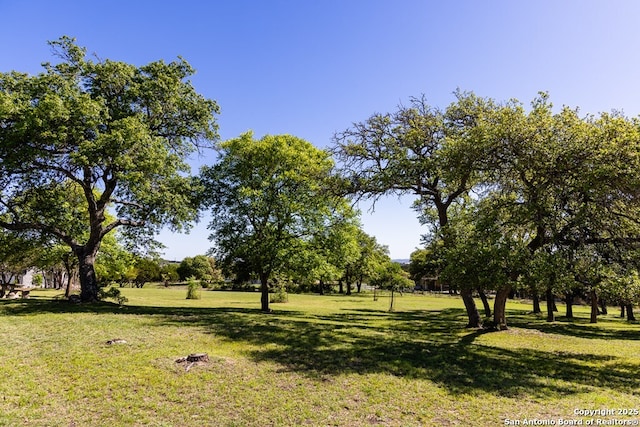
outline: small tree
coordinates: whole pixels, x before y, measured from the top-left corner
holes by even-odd
[[[135,287],[141,288],[148,282],[158,281],[162,279],[161,274],[161,269],[159,264],[156,260],[148,258],[141,258],[136,261],[135,266],[136,275],[134,281]]]
[[[160,270],[160,274],[165,287],[168,287],[171,282],[176,282],[180,280],[180,276],[177,271],[178,265],[171,263],[167,263],[169,264],[162,265]]]
[[[382,266],[378,271],[372,282],[373,285],[382,289],[389,290],[391,294],[389,312],[395,311],[394,310],[395,293],[408,287],[412,287],[413,283],[409,278],[409,274],[403,270],[401,264],[389,261]]]

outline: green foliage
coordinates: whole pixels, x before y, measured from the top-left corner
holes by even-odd
[[[375,275],[371,281],[371,285],[375,286],[382,289],[398,291],[408,288],[412,288],[414,284],[409,278],[407,272],[403,270],[401,265],[398,263],[389,261],[379,267]]]
[[[187,281],[188,282],[186,299],[200,299],[200,288],[201,288],[200,284],[197,279],[193,277],[189,277]]]
[[[221,272],[216,267],[215,261],[213,258],[202,255],[198,255],[194,257],[187,257],[181,262],[176,271],[178,274],[181,280],[185,280],[190,277],[194,277],[198,280],[201,280],[207,282],[220,282],[223,278]]]
[[[128,302],[128,298],[123,295],[122,294],[120,289],[111,287],[106,290],[103,288],[100,289],[100,299],[111,299],[115,300],[121,307],[124,303]]]
[[[444,280],[461,289],[471,326],[479,325],[473,318],[477,312],[469,289],[492,289],[500,292],[524,284],[535,294],[544,288],[557,293],[573,293],[578,290],[615,299],[621,286],[634,289],[633,271],[638,267],[630,263],[628,254],[640,246],[640,138],[640,118],[630,119],[619,113],[581,116],[578,109],[562,108],[555,112],[547,94],[541,93],[528,110],[515,99],[502,104],[457,91],[456,101],[443,110],[429,106],[423,98],[413,100],[408,107],[402,106],[393,114],[377,114],[335,136],[336,151],[353,193],[374,197],[389,193],[414,194],[418,197],[414,205],[422,222],[430,227],[428,250],[436,249],[435,258],[446,259],[444,264],[427,267],[426,252],[416,253],[412,267],[414,278],[440,268]]]
[[[117,234],[109,234],[103,238],[99,252],[96,258],[95,269],[99,283],[104,286],[114,283],[123,286],[128,283],[135,281],[137,273],[136,266],[136,256],[132,253],[124,248],[117,240]]]
[[[167,263],[162,265],[160,269],[160,273],[163,283],[167,286],[172,282],[176,282],[180,280],[180,276],[177,270],[179,266],[173,263]]]
[[[283,284],[279,284],[275,286],[275,288],[274,292],[270,294],[270,303],[287,303],[288,301],[288,296],[286,288]]]
[[[40,242],[28,235],[18,233],[0,229],[0,283],[4,284],[9,283],[24,270],[39,263],[38,260],[42,258],[47,252],[44,247],[44,242]]]
[[[334,136],[335,152],[352,193],[362,196],[377,198],[385,194],[413,194],[417,196],[414,206],[435,233],[448,225],[450,207],[464,200],[473,187],[483,183],[483,175],[489,155],[493,151],[491,135],[498,105],[492,100],[478,97],[472,93],[455,91],[456,101],[443,110],[430,106],[424,97],[412,99],[410,106],[400,106],[395,113],[387,114],[374,114],[364,122],[356,123],[349,129]],[[477,326],[477,310],[471,297],[463,293],[471,325]]]
[[[42,274],[35,274],[32,279],[32,282],[33,286],[40,287],[41,287],[44,281]]]
[[[204,167],[201,172],[203,186],[206,190],[202,197],[212,209],[212,220],[209,227],[212,231],[211,239],[216,245],[213,250],[224,269],[237,275],[248,276],[253,273],[260,278],[262,285],[262,311],[268,311],[268,279],[274,273],[283,272],[290,268],[290,261],[301,245],[322,229],[333,210],[341,200],[328,191],[333,181],[332,172],[333,163],[328,152],[316,148],[308,142],[290,135],[266,136],[256,141],[250,132],[237,138],[219,144],[221,154],[219,163],[210,167]]]
[[[443,266],[442,251],[442,240],[437,240],[428,247],[423,249],[418,249],[411,253],[410,256],[409,270],[410,278],[418,285],[423,278],[436,278],[438,277]]]
[[[324,283],[332,282],[342,278],[349,283],[353,282],[355,272],[355,265],[362,255],[359,239],[362,232],[358,221],[357,212],[353,211],[346,201],[337,199],[339,203],[337,207],[326,219],[324,227],[320,227],[309,240],[300,242],[297,251],[291,255],[292,273],[298,281],[305,283],[314,283],[318,281]]]
[[[157,61],[140,67],[111,60],[93,61],[86,56],[86,49],[79,47],[69,36],[50,43],[61,62],[57,64],[44,63],[44,72],[34,75],[12,72],[0,74],[0,189],[0,227],[18,231],[30,231],[56,239],[73,249],[79,261],[83,301],[97,300],[97,288],[93,261],[101,242],[108,233],[118,228],[133,246],[150,246],[153,234],[164,224],[176,229],[188,226],[197,217],[196,183],[188,174],[187,157],[195,148],[217,138],[217,127],[213,116],[219,111],[216,103],[199,95],[188,78],[195,72],[183,58],[172,62]],[[107,206],[116,218],[108,219]]]
[[[154,281],[158,281],[162,280],[161,272],[161,268],[158,261],[153,259],[147,258],[140,258],[136,260],[134,270],[135,268],[135,277],[134,282],[136,287],[143,287],[146,283]]]
[[[513,226],[510,215],[486,199],[481,202],[456,211],[446,230],[447,245],[441,250],[442,262],[444,266],[441,272],[442,279],[456,289],[466,289],[498,290],[506,287],[517,288],[517,278],[526,271],[526,264],[529,254],[525,244],[526,231]]]

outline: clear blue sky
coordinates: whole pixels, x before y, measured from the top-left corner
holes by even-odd
[[[390,112],[413,96],[424,94],[433,105],[446,108],[456,87],[499,100],[515,98],[527,103],[540,91],[548,91],[555,105],[568,105],[592,113],[617,109],[631,116],[640,114],[640,1],[550,0],[523,1],[331,0],[241,0],[180,1],[114,0],[108,2],[0,0],[0,71],[40,72],[40,63],[53,60],[46,42],[68,34],[100,57],[142,65],[157,59],[173,60],[180,54],[198,70],[193,82],[199,92],[221,104],[219,120],[221,139],[229,139],[252,128],[256,135],[287,133],[302,137],[323,148],[330,144],[332,135],[377,112]],[[364,229],[390,248],[392,258],[406,258],[420,243],[421,229],[410,206],[411,198],[401,200],[390,198],[378,204],[374,213],[367,213],[368,206],[362,206]],[[166,245],[165,256],[175,260],[205,252],[210,246],[205,220],[188,235],[161,234],[160,239]],[[193,162],[195,167],[214,160],[213,154]]]

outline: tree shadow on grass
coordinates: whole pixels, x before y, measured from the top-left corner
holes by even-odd
[[[541,397],[551,394],[565,395],[587,391],[596,387],[640,396],[640,363],[629,363],[613,356],[508,349],[476,343],[478,338],[487,331],[464,329],[466,317],[463,309],[421,310],[390,313],[372,310],[347,310],[333,314],[314,315],[306,312],[277,310],[267,315],[255,309],[229,308],[119,307],[113,304],[73,305],[57,302],[32,300],[24,302],[2,302],[0,312],[15,315],[24,315],[46,312],[76,312],[109,313],[148,316],[153,319],[150,325],[165,326],[196,327],[222,338],[247,343],[246,356],[257,362],[267,361],[280,364],[282,369],[316,377],[350,374],[382,373],[400,377],[430,380],[455,393],[463,394],[484,391],[497,395],[514,397],[522,395]],[[583,336],[583,331],[567,324],[562,333],[568,335]],[[584,338],[607,338],[596,334]]]
[[[632,328],[628,328],[631,324],[625,321],[604,317],[598,319],[598,323],[592,324],[585,318],[576,317],[572,319],[568,319],[565,317],[559,317],[553,322],[548,322],[544,319],[523,315],[510,316],[508,320],[509,325],[520,328],[533,330],[537,330],[544,333],[591,339],[620,340],[640,340],[640,328],[636,327]],[[623,329],[619,328],[623,323],[627,328]]]
[[[351,310],[347,313],[316,316],[305,313],[281,311],[268,316],[244,312],[213,312],[192,320],[199,326],[216,335],[253,344],[247,355],[256,361],[278,362],[284,369],[314,376],[329,376],[353,373],[357,374],[384,373],[395,376],[431,380],[456,393],[473,393],[480,390],[503,396],[565,394],[579,393],[596,386],[636,395],[640,389],[640,364],[624,363],[611,356],[547,352],[536,350],[515,350],[476,344],[475,339],[487,331],[465,329],[465,312],[459,308],[439,311],[417,311],[386,313],[384,324],[379,325],[381,311]],[[183,321],[168,316],[164,321],[173,323]]]

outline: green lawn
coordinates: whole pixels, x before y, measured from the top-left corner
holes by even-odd
[[[640,409],[640,324],[629,324],[613,315],[603,317],[597,325],[589,325],[587,309],[578,308],[576,321],[549,323],[529,313],[530,306],[511,301],[508,307],[510,330],[490,333],[465,329],[465,315],[460,299],[446,296],[404,295],[396,300],[396,312],[388,313],[388,296],[373,302],[372,296],[330,296],[290,295],[289,304],[273,304],[273,314],[260,314],[259,293],[201,292],[201,300],[185,300],[186,289],[123,289],[129,301],[122,309],[114,305],[80,306],[54,300],[56,292],[38,291],[30,301],[0,301],[0,426],[258,426],[505,426],[505,420],[552,419],[558,424],[559,418],[640,420],[640,416],[574,416],[574,409]],[[209,364],[192,366],[188,371],[174,360],[192,353],[209,353]],[[106,340],[122,338],[128,343],[108,345]]]

